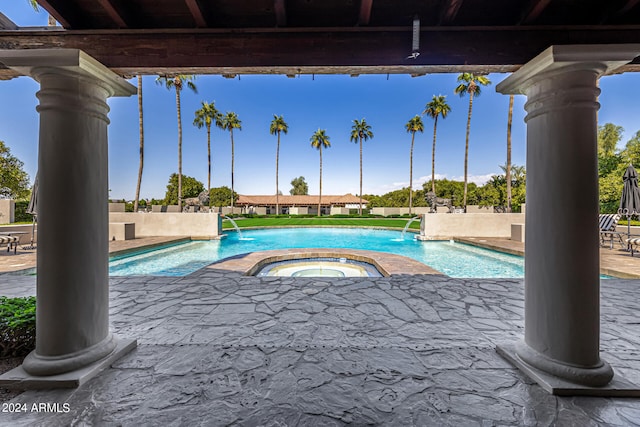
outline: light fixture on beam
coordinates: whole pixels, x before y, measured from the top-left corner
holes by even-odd
[[[419,50],[420,38],[420,20],[417,14],[413,20],[412,43],[412,53],[405,59],[416,59],[420,54]]]

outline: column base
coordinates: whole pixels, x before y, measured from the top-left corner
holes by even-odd
[[[117,348],[117,340],[110,332],[104,339],[94,345],[76,352],[59,356],[43,356],[37,353],[37,344],[36,350],[27,355],[23,362],[22,366],[27,373],[34,376],[44,376],[60,374],[80,369],[106,357]]]
[[[562,396],[588,396],[611,397],[640,397],[640,386],[630,382],[622,378],[618,375],[614,375],[613,379],[607,384],[603,386],[597,387],[574,383],[536,368],[522,360],[516,351],[516,343],[511,344],[501,344],[496,347],[497,353],[514,365],[527,376],[534,381],[550,394]]]
[[[115,361],[137,347],[137,340],[133,339],[117,339],[117,344],[114,350],[105,357],[79,369],[60,374],[43,376],[37,376],[28,374],[22,366],[17,367],[10,371],[0,375],[0,387],[24,390],[50,389],[67,388],[77,388],[88,381],[110,365]]]

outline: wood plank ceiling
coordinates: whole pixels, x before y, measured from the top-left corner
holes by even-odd
[[[121,75],[189,73],[234,75],[240,73],[278,73],[290,75],[312,73],[406,73],[416,75],[435,72],[496,72],[513,71],[552,44],[585,44],[640,43],[640,0],[265,0],[37,0],[61,24],[63,28],[16,28],[9,19],[0,19],[0,49],[19,49],[65,47],[82,49]],[[411,59],[413,22],[416,17],[420,20],[420,55]],[[640,72],[640,57],[624,70]],[[12,71],[0,68],[0,77],[12,77]]]

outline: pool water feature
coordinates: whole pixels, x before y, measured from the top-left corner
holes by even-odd
[[[270,263],[262,267],[255,275],[259,276],[296,277],[382,277],[382,274],[372,265],[368,263],[342,258],[304,258],[306,259],[286,260]]]
[[[236,232],[225,232],[227,237],[221,240],[203,241],[195,241],[176,245],[172,247],[110,261],[110,275],[137,275],[184,276],[210,264],[228,257],[245,253],[277,249],[294,248],[335,248],[358,249],[392,253],[412,258],[452,277],[483,278],[520,278],[524,276],[524,259],[520,257],[493,251],[461,243],[452,243],[448,241],[419,241],[415,239],[398,240],[400,231],[354,228],[289,228],[279,229],[244,230],[242,241]]]

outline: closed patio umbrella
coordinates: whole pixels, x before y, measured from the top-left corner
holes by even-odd
[[[34,243],[35,233],[35,228],[37,216],[37,203],[38,181],[38,175],[37,173],[35,178],[30,200],[26,210],[26,214],[27,213],[32,215],[32,232],[31,241],[29,246],[24,247],[24,249],[35,249]]]
[[[618,213],[627,217],[628,221],[628,237],[630,237],[630,222],[631,216],[640,214],[640,189],[638,186],[638,174],[632,165],[629,165],[623,176],[623,182],[624,182],[621,200],[619,206]]]

